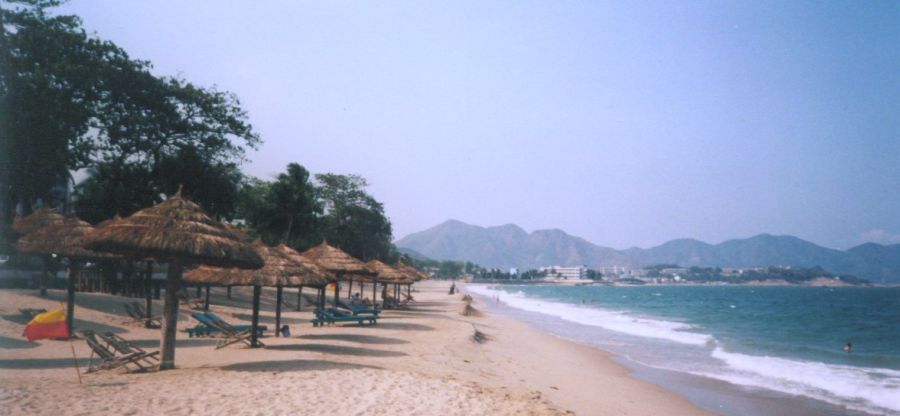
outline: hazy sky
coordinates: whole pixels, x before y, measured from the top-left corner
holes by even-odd
[[[296,161],[314,172],[359,173],[372,183],[370,191],[385,204],[398,238],[452,218],[480,225],[518,224],[527,229],[560,228],[594,242],[618,248],[655,245],[674,238],[693,237],[713,243],[760,233],[791,234],[831,247],[845,248],[864,241],[900,243],[900,2],[673,1],[345,2],[158,2],[75,0],[61,10],[81,15],[87,28],[125,48],[133,57],[152,61],[159,75],[180,75],[200,85],[215,85],[238,94],[265,143],[244,168],[249,174],[268,179]]]

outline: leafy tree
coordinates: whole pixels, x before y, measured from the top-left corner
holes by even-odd
[[[331,243],[362,260],[383,259],[387,260],[395,255],[396,250],[392,244],[392,226],[385,214],[383,205],[365,191],[368,184],[365,179],[357,175],[317,174],[318,194],[325,211],[322,223],[323,236]]]
[[[0,117],[3,141],[0,150],[0,183],[4,192],[1,198],[4,224],[10,220],[12,208],[20,202],[28,213],[34,200],[42,199],[54,205],[54,189],[67,189],[71,170],[89,167],[92,177],[79,191],[78,209],[94,219],[114,213],[126,215],[149,204],[160,193],[171,194],[183,183],[184,192],[218,215],[228,216],[240,176],[235,163],[243,158],[245,147],[255,148],[259,141],[236,97],[231,93],[198,87],[178,78],[156,77],[150,73],[150,62],[131,59],[126,52],[111,42],[87,36],[77,16],[54,16],[48,10],[60,4],[58,0],[15,0],[15,7],[2,10],[3,28],[0,39],[3,43],[0,86],[4,117]]]
[[[321,241],[321,233],[319,229],[319,215],[323,211],[316,195],[316,190],[310,179],[310,174],[302,165],[290,163],[285,173],[279,174],[275,182],[267,182],[253,178],[248,180],[240,192],[238,207],[238,214],[246,219],[256,234],[269,244],[284,243],[298,250],[304,250]]]

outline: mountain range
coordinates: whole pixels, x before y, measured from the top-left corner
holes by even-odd
[[[470,261],[485,267],[530,269],[545,266],[564,266],[585,265],[592,268],[619,266],[634,268],[658,264],[677,264],[681,266],[728,267],[794,266],[799,267],[820,266],[832,273],[853,275],[867,279],[875,283],[900,283],[900,244],[886,245],[867,243],[845,250],[826,248],[793,236],[762,234],[750,238],[729,240],[718,244],[709,244],[695,239],[677,239],[649,249],[633,248],[621,250],[596,245],[582,238],[570,235],[560,229],[538,230],[530,233],[513,224],[490,227],[471,225],[455,220],[450,220],[431,228],[408,235],[395,243],[400,249],[414,256],[423,256],[438,260]]]

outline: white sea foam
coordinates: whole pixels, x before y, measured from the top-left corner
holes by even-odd
[[[711,356],[726,363],[727,369],[724,373],[702,374],[737,384],[764,388],[817,398],[828,402],[867,411],[900,412],[900,371],[888,369],[858,367],[793,360],[778,357],[758,356],[729,352],[717,346]]]
[[[584,325],[600,327],[610,330],[637,336],[661,339],[684,344],[699,345],[704,345],[712,339],[709,335],[692,332],[688,332],[690,325],[682,323],[632,316],[622,312],[604,310],[593,307],[587,307],[526,297],[522,292],[511,293],[495,290],[486,286],[470,285],[467,289],[474,293],[492,298],[498,296],[502,302],[513,308],[555,316],[564,320]]]

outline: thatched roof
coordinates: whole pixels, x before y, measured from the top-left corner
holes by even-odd
[[[58,225],[64,223],[65,217],[56,210],[51,208],[40,208],[29,215],[24,217],[16,216],[13,221],[12,226],[13,231],[21,235],[26,235],[51,225]]]
[[[326,241],[321,244],[305,251],[300,254],[326,270],[337,275],[372,275],[376,272],[369,270],[363,262],[355,258],[338,248],[328,245]]]
[[[305,275],[295,275],[291,277],[292,282],[291,286],[312,286],[316,287],[326,285],[334,280],[328,271],[294,249],[283,244],[281,244],[273,248],[292,260],[315,272],[315,274]]]
[[[232,285],[287,286],[310,285],[325,285],[328,281],[325,271],[314,265],[305,264],[293,258],[280,247],[269,247],[258,240],[252,244],[252,248],[263,258],[265,264],[262,268],[251,270],[205,266],[201,266],[185,273],[184,280],[189,283],[227,286]]]
[[[241,242],[242,236],[228,230],[219,222],[212,219],[196,204],[181,197],[180,192],[165,201],[137,212],[130,216],[97,228],[85,238],[85,246],[89,249],[143,258],[151,258],[161,261],[179,261],[189,264],[203,264],[224,267],[259,268],[263,265],[262,259],[249,244]]]
[[[399,260],[394,267],[403,272],[407,274],[409,279],[413,282],[424,280],[429,278],[426,274],[420,271],[414,267],[405,263]]]
[[[378,275],[373,278],[366,279],[366,281],[372,281],[394,283],[399,283],[403,282],[407,279],[407,275],[401,271],[378,260],[371,260],[365,264]]]
[[[114,258],[111,254],[92,251],[83,247],[84,237],[94,229],[91,225],[74,217],[69,217],[60,222],[55,222],[27,234],[18,240],[15,246],[18,252],[29,254],[56,254],[63,257],[92,259],[103,258]]]

